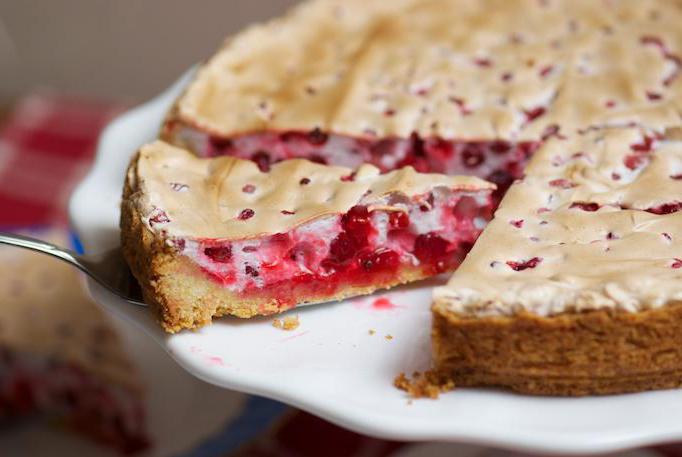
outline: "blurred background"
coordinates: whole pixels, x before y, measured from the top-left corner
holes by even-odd
[[[99,99],[136,102],[152,97],[168,85],[191,65],[209,56],[226,36],[251,22],[276,16],[297,1],[293,0],[203,0],[196,2],[177,0],[114,1],[108,0],[61,0],[57,1],[31,0],[1,0],[0,5],[0,105],[6,107],[22,95],[37,88],[46,88],[65,93],[85,95]]]

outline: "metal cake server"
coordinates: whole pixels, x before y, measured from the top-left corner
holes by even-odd
[[[135,305],[145,306],[139,286],[131,273],[123,257],[121,247],[100,254],[92,255],[80,255],[75,252],[38,239],[0,231],[0,244],[5,244],[27,249],[55,257],[74,266],[113,293]]]

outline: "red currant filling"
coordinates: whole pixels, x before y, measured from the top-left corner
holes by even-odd
[[[224,286],[244,296],[269,294],[283,306],[292,306],[303,296],[321,299],[347,287],[389,286],[399,281],[402,274],[422,277],[455,269],[469,250],[492,214],[492,196],[484,192],[467,193],[440,189],[428,194],[414,197],[408,200],[385,202],[398,210],[375,209],[364,205],[353,206],[346,214],[332,216],[305,223],[288,232],[255,239],[225,241],[217,240],[187,240],[184,253],[191,256],[209,276]]]
[[[420,172],[431,172],[452,175],[473,175],[492,182],[498,186],[495,196],[495,203],[499,201],[513,181],[522,177],[525,164],[539,146],[540,141],[513,142],[500,140],[486,141],[454,141],[435,137],[421,138],[416,133],[407,138],[363,138],[334,134],[327,134],[318,129],[310,131],[261,132],[225,138],[196,135],[180,135],[191,143],[192,149],[207,157],[230,155],[254,161],[264,173],[269,171],[271,164],[291,158],[305,158],[319,163],[357,168],[364,163],[373,164],[384,172],[410,165]],[[533,120],[543,114],[544,110],[539,108],[529,112],[529,119]],[[179,128],[169,124],[168,129]]]

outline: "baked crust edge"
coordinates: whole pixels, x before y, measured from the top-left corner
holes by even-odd
[[[436,302],[433,306],[432,344],[435,370],[453,381],[457,386],[500,387],[526,394],[564,396],[602,395],[672,388],[682,386],[682,302],[678,301],[659,308],[634,313],[614,310],[597,310],[563,314],[551,317],[543,317],[528,313],[522,313],[509,317],[465,317],[449,311],[445,305]]]

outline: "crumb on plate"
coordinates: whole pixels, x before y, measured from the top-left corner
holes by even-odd
[[[440,394],[454,389],[454,383],[432,370],[428,370],[423,373],[418,372],[414,372],[410,380],[404,373],[400,373],[394,380],[394,386],[399,389],[404,391],[412,398],[427,398],[436,399]]]
[[[295,316],[287,316],[282,319],[277,319],[279,318],[274,319],[272,323],[273,327],[288,331],[294,330],[299,327],[300,323],[299,316],[297,315]]]

